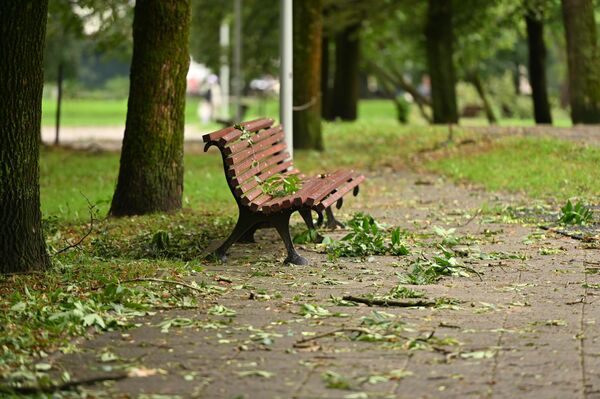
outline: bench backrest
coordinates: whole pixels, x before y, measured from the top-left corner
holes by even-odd
[[[231,126],[203,136],[206,152],[211,145],[217,146],[222,154],[225,173],[229,186],[236,199],[244,205],[248,205],[260,197],[264,195],[259,183],[276,174],[287,172],[293,165],[284,140],[284,133],[281,126],[273,126],[274,121],[270,119],[258,119],[240,124],[251,134],[242,138],[242,131]]]

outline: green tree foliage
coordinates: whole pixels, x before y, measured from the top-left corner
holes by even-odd
[[[262,0],[244,0],[242,4],[242,44],[244,56],[242,62],[243,74],[247,80],[266,74],[278,75],[278,66],[279,54],[279,0],[266,3]],[[219,45],[219,29],[222,22],[226,20],[233,24],[233,0],[192,0],[192,19],[190,41],[190,52],[195,60],[206,65],[214,71],[218,71],[222,49]],[[228,58],[232,60],[232,44],[228,50]],[[233,32],[233,25],[231,25],[231,32]]]

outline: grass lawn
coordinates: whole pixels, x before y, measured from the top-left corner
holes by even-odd
[[[456,179],[476,182],[491,190],[521,191],[532,197],[563,201],[571,197],[578,197],[597,201],[600,196],[600,151],[599,147],[585,147],[557,140],[526,137],[510,137],[491,143],[485,143],[469,148],[454,148],[448,151],[443,158],[428,163],[427,167],[433,171],[448,175]]]
[[[419,155],[420,150],[432,148],[446,139],[447,130],[443,127],[400,126],[394,120],[381,118],[377,123],[367,120],[350,123],[324,123],[326,153],[311,151],[296,151],[296,164],[307,173],[346,167],[375,172],[383,167],[392,168],[414,167],[444,174],[456,179],[480,184],[491,190],[506,190],[522,192],[533,197],[563,200],[572,197],[594,198],[600,196],[600,149],[581,146],[553,139],[507,138],[490,142],[459,130],[456,135],[458,141],[467,137],[476,138],[477,145],[451,146],[434,152],[431,157]],[[101,216],[107,213],[118,173],[118,153],[89,154],[58,149],[44,149],[41,159],[41,187],[42,209],[45,216],[56,216],[61,219],[74,220],[87,218],[87,205],[83,194],[99,207]],[[207,154],[185,154],[184,206],[196,210],[233,211],[235,205],[226,186],[218,153],[213,149]]]
[[[127,105],[127,99],[72,99],[68,98],[63,100],[61,114],[61,125],[66,126],[117,126],[125,124]],[[375,122],[388,122],[396,118],[395,106],[391,101],[382,99],[361,100],[358,112],[360,120]],[[245,119],[250,119],[264,116],[278,119],[279,108],[276,100],[271,98],[266,99],[246,98],[245,102],[249,107]],[[45,97],[42,103],[42,126],[55,126],[56,100]],[[199,99],[195,97],[188,97],[186,101],[186,123],[194,124],[199,123],[197,111]],[[526,119],[504,118],[499,121],[499,126],[531,126],[535,124],[533,119]],[[565,111],[555,110],[554,126],[565,127],[571,126],[571,122]],[[474,118],[461,118],[461,124],[471,126],[488,126],[487,120],[481,116]],[[427,124],[417,111],[416,107],[411,107],[411,125],[427,126]]]

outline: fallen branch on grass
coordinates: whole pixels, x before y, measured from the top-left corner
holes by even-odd
[[[297,341],[293,346],[301,345],[305,343],[323,338],[334,335],[341,332],[357,332],[367,334],[373,333],[369,330],[364,328],[350,327],[345,327],[337,329],[331,331],[320,334],[307,338],[302,339]]]
[[[358,303],[362,303],[371,306],[396,307],[432,307],[436,305],[436,301],[427,301],[423,300],[413,301],[402,301],[383,299],[373,299],[351,296],[345,296],[341,299],[348,301]]]
[[[111,374],[100,376],[85,378],[77,380],[68,381],[61,384],[45,386],[27,386],[15,387],[0,385],[0,393],[15,394],[27,394],[52,393],[72,389],[84,385],[91,385],[99,382],[110,381],[116,381],[131,377],[130,373],[119,373],[117,374]]]
[[[184,287],[203,294],[204,294],[205,296],[206,292],[200,288],[189,284],[177,281],[154,278],[137,278],[121,281],[121,283],[144,282],[151,282],[167,284],[175,285]]]
[[[94,228],[95,215],[96,209],[96,205],[91,203],[89,199],[81,192],[80,193],[86,200],[88,205],[88,209],[90,217],[90,225],[88,230],[76,243],[68,245],[55,253],[51,256],[56,256],[69,250],[77,247],[82,244],[85,239],[93,232]]]

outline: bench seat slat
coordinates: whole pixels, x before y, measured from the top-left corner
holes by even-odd
[[[356,177],[352,177],[352,179],[342,186],[340,187],[333,193],[323,200],[317,205],[317,210],[322,211],[328,207],[333,205],[336,201],[344,196],[348,192],[353,189],[361,183],[365,178],[362,174]]]
[[[277,153],[282,151],[286,149],[286,145],[284,143],[280,143],[273,146],[269,147],[265,150],[256,154],[251,158],[244,161],[240,163],[231,165],[229,171],[232,174],[229,176],[233,177],[252,167],[253,162],[257,161],[257,162],[269,156]]]
[[[260,118],[258,119],[241,123],[247,130],[252,131],[256,131],[264,128],[269,127],[274,123],[273,119],[267,118]],[[234,130],[240,132],[232,126],[201,136],[204,142],[216,142],[225,136],[229,134],[234,131]]]
[[[300,189],[295,193],[288,196],[276,198],[272,199],[269,203],[263,205],[263,210],[267,213],[275,212],[280,209],[285,209],[289,208],[294,204],[294,200],[302,197],[303,193],[305,194],[311,192],[312,189],[320,183],[321,178],[317,176],[318,177],[312,177],[304,180]]]
[[[277,164],[274,168],[272,168],[264,172],[257,176],[260,181],[263,181],[275,174],[280,173],[286,176],[300,173],[297,169],[295,169],[288,171],[289,167],[293,164],[291,160],[281,164]],[[259,185],[259,183],[256,178],[254,178],[249,180],[242,185],[236,187],[236,193],[240,196]]]
[[[282,126],[277,126],[262,131],[258,133],[251,137],[254,146],[261,141],[269,137],[282,131]],[[252,147],[248,141],[243,140],[233,143],[228,146],[223,148],[223,154],[228,155],[234,154],[247,148]]]
[[[241,162],[246,159],[263,150],[274,144],[281,142],[284,138],[284,134],[282,131],[259,142],[244,150],[231,155],[226,158],[227,165],[233,165]]]
[[[350,178],[353,172],[351,171],[343,171],[335,176],[326,180],[323,184],[319,185],[315,191],[309,195],[305,203],[307,206],[312,206],[318,202],[329,194],[335,189],[343,182],[349,178]]]
[[[273,119],[258,119],[260,120],[251,121],[246,124],[242,124],[248,131],[253,132],[266,128],[270,127],[273,123]],[[218,141],[219,145],[224,146],[236,140],[241,136],[242,132],[238,129],[234,129],[234,130],[221,137]]]
[[[281,162],[286,160],[290,157],[288,152],[284,152],[279,154],[272,156],[261,162],[256,166],[251,168],[236,176],[232,177],[232,181],[236,187],[238,186],[262,171],[265,170],[273,165]]]

